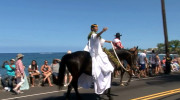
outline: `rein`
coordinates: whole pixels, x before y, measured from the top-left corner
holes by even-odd
[[[118,57],[113,45],[111,41],[111,44],[116,57],[117,58],[120,65],[125,71],[130,71],[128,70],[123,66]]]

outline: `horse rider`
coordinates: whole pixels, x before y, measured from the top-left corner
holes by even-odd
[[[124,47],[121,42],[120,40],[120,36],[123,36],[119,33],[116,33],[115,37],[113,41],[114,48],[117,50],[122,49],[124,49]]]
[[[102,45],[102,41],[101,34],[105,32],[108,28],[103,28],[103,30],[99,33],[97,33],[98,29],[98,25],[96,24],[92,24],[91,27],[91,31],[88,36],[88,43],[85,48],[84,50],[89,52],[92,58],[92,73],[94,85],[95,93],[98,94],[103,94],[103,93],[106,89],[110,88],[111,84],[111,73],[113,73],[114,69],[114,68],[111,64],[106,53],[104,51],[103,53]],[[106,42],[105,40],[104,42]]]
[[[113,40],[113,45],[115,50],[119,50],[124,49],[124,47],[121,42],[120,37],[123,35],[119,33],[116,33],[115,38]],[[115,72],[115,76],[116,78],[119,74],[119,71],[118,71],[116,66]],[[123,63],[123,62],[122,61],[122,63]]]
[[[123,35],[119,33],[116,33],[115,37],[113,41],[113,45],[115,50],[120,50],[124,49],[125,51],[124,47],[121,42],[120,37]],[[124,64],[122,65],[126,67],[127,65],[127,61],[125,60],[120,63]],[[116,67],[115,72],[115,76],[116,78],[119,74],[118,70],[117,69]],[[132,71],[132,75],[134,75],[133,69]],[[129,52],[128,49],[127,52]],[[131,51],[131,50],[130,49],[130,51]]]

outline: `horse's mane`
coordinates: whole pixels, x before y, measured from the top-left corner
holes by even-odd
[[[116,50],[117,54],[122,54],[127,55],[131,55],[130,51],[126,49],[122,49],[120,50]]]

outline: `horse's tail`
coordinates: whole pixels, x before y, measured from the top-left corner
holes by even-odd
[[[63,84],[66,70],[66,59],[67,61],[66,56],[67,55],[63,56],[59,65],[60,65],[59,69],[58,78],[58,84],[60,89],[63,87],[64,83]]]

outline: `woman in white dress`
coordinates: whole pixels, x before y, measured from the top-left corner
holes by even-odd
[[[108,57],[104,51],[103,53],[102,47],[102,43],[101,34],[107,30],[109,28],[103,28],[103,29],[100,33],[96,33],[98,30],[98,25],[94,24],[92,25],[91,26],[91,31],[88,36],[88,43],[85,48],[84,50],[90,52],[90,54],[92,58],[92,74],[94,83],[95,93],[98,94],[102,94],[106,89],[110,88],[111,84],[111,74],[114,70],[114,68],[111,64],[108,58]],[[105,40],[104,41],[105,43]]]

